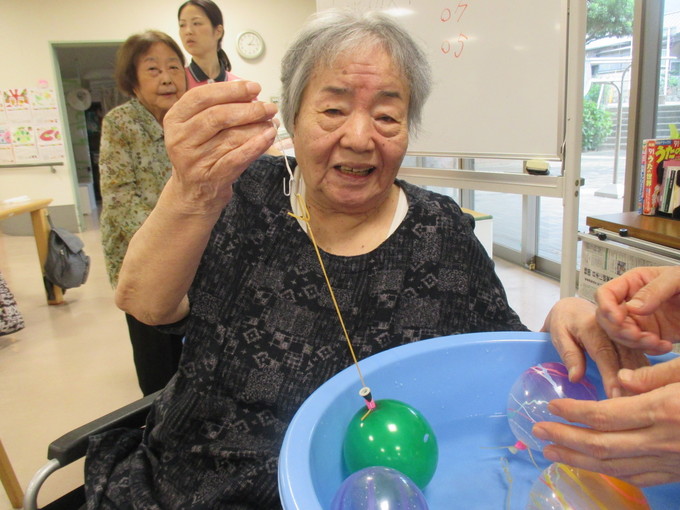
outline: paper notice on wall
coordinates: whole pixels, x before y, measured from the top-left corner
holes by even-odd
[[[30,105],[30,101],[28,91],[26,88],[22,89],[8,89],[3,91],[2,96],[8,123],[30,123],[32,119],[32,113]]]
[[[0,90],[0,164],[25,163],[36,163],[61,161],[66,157],[61,132],[57,99],[54,89],[44,87],[42,88],[19,88]]]
[[[38,150],[34,132],[34,128],[30,125],[17,125],[12,126],[11,133],[12,142],[14,153],[16,163],[29,163],[38,161]]]
[[[59,117],[55,93],[53,89],[45,88],[29,89],[30,104],[32,111],[32,120],[34,123],[41,122],[58,122]]]
[[[58,123],[54,122],[50,122],[42,125],[36,125],[36,129],[35,133],[39,156],[40,161],[58,161],[64,159],[64,147],[60,129]]]
[[[11,136],[11,132],[8,126],[0,125],[0,164],[14,163],[15,161],[13,150],[12,140]]]

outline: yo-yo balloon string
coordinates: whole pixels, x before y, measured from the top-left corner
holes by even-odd
[[[512,489],[513,483],[513,479],[508,460],[505,456],[500,458],[501,466],[503,472],[505,476],[508,486],[506,497],[506,510],[511,510]]]
[[[518,453],[518,451],[526,451],[533,465],[540,471],[542,471],[538,465],[532,453],[531,449],[522,442],[518,440],[514,445],[504,446],[495,446],[491,447],[485,446],[479,447],[482,449],[506,449],[513,455]]]
[[[533,465],[540,471],[541,471],[541,469],[537,464],[531,451],[531,449],[527,448],[527,451]]]
[[[299,220],[304,221],[307,225],[307,230],[319,262],[322,272],[324,276],[329,293],[334,306],[353,361],[357,369],[362,386],[367,389],[352,343],[349,336],[338,304],[322,258],[311,227],[309,211],[303,198],[299,193],[296,193],[296,198],[303,215],[297,215],[291,212],[288,212],[289,215]],[[372,409],[369,405],[369,412]],[[370,392],[367,394],[370,396]]]

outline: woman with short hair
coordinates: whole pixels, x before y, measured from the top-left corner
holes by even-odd
[[[185,92],[184,57],[177,43],[168,35],[158,31],[151,30],[128,37],[117,52],[115,75],[118,88],[132,99],[111,110],[103,119],[99,162],[102,203],[100,222],[106,267],[111,284],[116,288],[120,268],[130,240],[155,206],[161,191],[172,173],[172,166],[165,147],[162,122],[167,112]],[[126,314],[138,381],[143,394],[147,395],[163,388],[176,371],[182,347],[182,335],[167,334],[139,321],[132,315]]]
[[[282,61],[283,119],[293,139],[296,158],[261,156],[275,137],[275,105],[254,101],[261,88],[253,82],[218,83],[189,90],[166,117],[167,145],[175,169],[154,210],[130,244],[117,291],[117,304],[144,321],[187,332],[180,370],[154,403],[145,431],[112,432],[93,439],[88,455],[86,484],[90,508],[204,508],[268,510],[280,508],[277,484],[277,459],[286,428],[301,403],[326,380],[352,362],[311,238],[312,229],[354,348],[360,359],[388,348],[442,335],[478,331],[526,329],[509,305],[492,263],[473,231],[473,221],[451,198],[430,192],[396,178],[431,85],[427,59],[410,36],[393,19],[381,14],[358,15],[347,12],[322,12],[305,28]],[[294,192],[284,195],[283,182]],[[287,163],[294,175],[291,186]]]

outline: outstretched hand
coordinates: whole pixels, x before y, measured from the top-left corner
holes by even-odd
[[[621,368],[633,369],[648,365],[648,361],[642,352],[612,342],[604,331],[599,327],[595,319],[595,305],[583,299],[574,297],[562,299],[555,304],[547,316],[542,330],[550,333],[554,345],[567,369],[572,382],[580,381],[586,373],[586,353],[594,360],[601,375],[605,391],[608,396],[619,396],[622,390],[617,374]]]
[[[543,454],[549,460],[607,474],[639,486],[647,486],[680,481],[680,379],[680,357],[670,361],[632,371],[623,369],[619,374],[619,384],[635,396],[615,398],[598,402],[567,399],[552,400],[549,405],[550,412],[571,422],[583,424],[589,428],[552,422],[540,422],[533,427],[535,437],[555,443],[545,447]]]
[[[615,342],[633,348],[643,350],[649,354],[662,354],[668,352],[672,347],[671,343],[680,341],[680,265],[671,267],[642,267],[634,269],[600,287],[596,293],[597,308],[597,320],[600,325]]]

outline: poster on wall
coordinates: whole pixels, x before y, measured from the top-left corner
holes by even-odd
[[[0,101],[0,164],[5,164],[14,162],[14,158],[11,140],[11,133],[8,126],[5,110],[4,103]]]
[[[28,93],[28,89],[10,89],[3,91],[3,101],[8,122],[13,123],[23,123],[30,122],[32,117]]]
[[[29,163],[38,161],[38,149],[34,133],[34,129],[31,125],[26,124],[22,125],[13,125],[11,132],[11,136],[15,159],[15,163]]]
[[[14,163],[15,161],[12,144],[11,132],[8,126],[4,126],[0,122],[0,164]]]
[[[32,122],[58,122],[58,111],[56,97],[53,89],[45,88],[35,88],[29,90],[29,97],[32,114]]]
[[[40,125],[36,125],[36,130],[35,134],[39,157],[40,161],[54,161],[63,160],[64,156],[64,147],[58,123],[52,122]]]
[[[10,165],[13,163],[22,164],[60,161],[64,159],[65,154],[59,119],[58,105],[54,89],[46,87],[38,88],[13,88],[0,91],[0,164]]]

